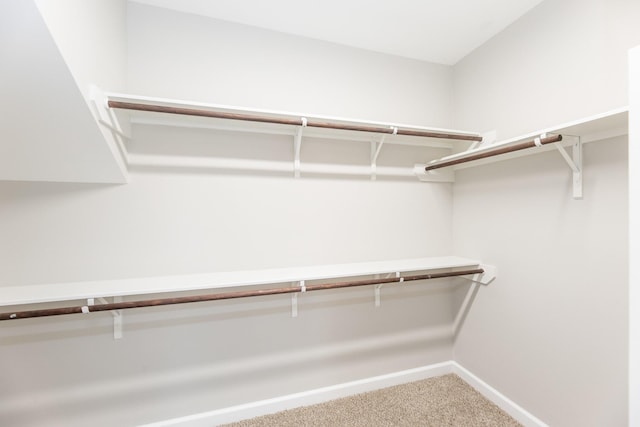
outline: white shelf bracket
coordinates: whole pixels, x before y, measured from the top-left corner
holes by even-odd
[[[123,315],[122,310],[112,310],[111,312],[113,319],[113,333],[114,339],[121,339],[123,336],[122,330],[123,322]],[[113,296],[113,303],[122,302],[122,297],[118,296]],[[90,297],[87,301],[87,305],[91,306],[95,304],[95,299]],[[108,304],[108,301],[104,297],[99,297],[98,300],[101,304]]]
[[[459,276],[472,282],[481,284],[486,285],[490,284],[497,276],[497,268],[492,265],[481,264],[478,268],[482,268],[485,272],[475,274],[470,277],[464,276]]]
[[[107,107],[107,98],[101,90],[97,87],[92,85],[90,89],[90,98],[95,118],[99,124],[107,128],[112,134],[114,141],[116,141],[118,149],[125,160],[128,160],[126,146],[126,142],[131,140],[132,138],[123,131],[113,110]]]
[[[467,149],[467,151],[472,150],[480,146],[487,146],[491,145],[495,143],[497,139],[497,131],[495,130],[491,130],[493,131],[485,132],[482,136],[482,140],[480,141],[474,141]]]
[[[292,306],[291,317],[294,318],[298,317],[298,293],[293,293],[292,296]],[[303,280],[298,282],[294,282],[294,286],[299,286],[301,289],[301,293],[305,293],[306,291],[305,281]]]
[[[381,306],[381,289],[383,285],[384,287],[384,283],[382,283],[374,286],[374,291],[375,307],[377,308]],[[374,277],[378,280],[381,276],[381,274],[377,274]],[[385,277],[387,278],[391,277],[394,273],[390,273]],[[396,277],[399,277],[400,272],[395,272]]]
[[[123,315],[122,310],[116,310],[112,311],[113,317],[114,335],[114,339],[121,339],[123,336]],[[116,296],[112,298],[114,303],[122,302],[122,297]]]
[[[292,298],[291,316],[292,318],[296,318],[298,315],[297,293],[293,293],[291,298]]]
[[[371,165],[371,180],[374,181],[376,180],[376,169],[377,169],[376,165],[376,161],[377,157],[376,154],[378,146],[379,145],[375,141],[371,141],[371,159],[370,157]]]
[[[376,308],[380,307],[381,302],[380,298],[381,292],[381,288],[384,284],[379,284],[374,286],[374,299],[375,303],[374,303]],[[380,274],[376,274],[374,275],[375,279],[379,279],[381,276]]]
[[[564,147],[558,144],[555,145],[557,149],[565,160],[572,171],[573,175],[572,179],[573,191],[573,199],[583,199],[583,178],[582,145],[581,138],[578,136],[574,137],[574,141],[572,145],[572,156],[569,156]]]
[[[371,141],[371,180],[376,180],[377,159],[379,155],[385,140],[386,135],[382,135],[379,142]],[[397,132],[397,128],[394,127],[394,134],[398,133]]]
[[[374,292],[375,304],[375,308],[380,307],[381,303],[380,294],[381,296],[381,287],[384,285],[380,284],[374,287]]]
[[[303,117],[301,120],[301,126],[297,127],[296,132],[294,139],[294,177],[299,179],[300,175],[300,155],[302,138],[303,130],[307,125],[307,119]]]

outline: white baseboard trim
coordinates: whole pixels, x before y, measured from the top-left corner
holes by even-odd
[[[169,426],[192,427],[209,427],[278,412],[283,410],[316,404],[339,398],[401,384],[447,374],[452,372],[452,362],[448,361],[422,367],[368,378],[283,396],[187,416],[144,425],[143,427],[164,427]]]
[[[451,361],[452,371],[484,396],[511,416],[526,427],[548,427],[548,425],[492,387],[456,362]]]
[[[230,407],[152,423],[139,427],[210,427],[242,420],[294,408],[316,404],[339,398],[401,384],[447,374],[454,373],[460,377],[475,389],[526,427],[549,427],[540,420],[463,367],[453,360],[426,366],[325,387],[302,392]]]

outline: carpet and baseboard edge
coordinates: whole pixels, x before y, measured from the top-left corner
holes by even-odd
[[[453,373],[457,375],[488,399],[526,427],[548,427],[545,423],[466,369],[455,361],[447,361],[426,366],[339,384],[264,400],[257,401],[225,408],[152,423],[140,427],[201,427],[224,424],[299,407],[311,405],[356,394],[401,384]]]

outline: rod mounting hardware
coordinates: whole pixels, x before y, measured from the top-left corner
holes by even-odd
[[[377,164],[377,160],[380,153],[383,145],[385,141],[386,135],[382,135],[377,143],[376,141],[371,141],[371,180],[376,180]],[[397,128],[394,128],[396,132],[397,132]]]
[[[583,199],[583,173],[582,144],[580,136],[572,136],[569,138],[573,138],[572,147],[572,156],[569,155],[563,146],[556,144],[557,149],[568,165],[572,172],[573,199]]]
[[[375,307],[380,307],[381,303],[381,289],[383,285],[384,284],[382,284],[375,285],[374,290]]]
[[[292,296],[292,312],[291,314],[292,318],[298,317],[298,293],[293,293]],[[304,280],[301,281],[293,283],[295,284],[293,285],[299,287],[300,291],[298,292],[303,293],[307,292],[306,291],[306,287],[305,282]]]
[[[89,94],[90,98],[90,104],[96,121],[102,126],[109,130],[120,155],[124,160],[128,161],[128,156],[125,144],[133,138],[124,132],[113,109],[109,107],[107,98],[103,92],[95,85],[91,85]]]
[[[490,284],[497,276],[497,269],[494,265],[481,264],[480,266],[481,272],[478,272],[470,276],[461,276],[461,277],[474,283],[486,285]]]
[[[302,125],[296,128],[296,132],[294,138],[294,177],[299,179],[300,175],[300,155],[302,139],[303,130],[307,125],[307,118],[301,118]]]
[[[111,312],[113,319],[113,333],[114,339],[121,339],[123,336],[122,328],[123,324],[123,315],[122,310],[112,310]],[[87,313],[91,312],[91,307],[95,305],[95,298],[87,298]],[[113,303],[118,303],[122,302],[122,297],[118,296],[113,296]],[[97,298],[100,303],[104,305],[109,303],[104,297]],[[83,314],[85,311],[83,309]]]
[[[381,306],[381,289],[384,284],[385,283],[381,283],[374,286],[374,293],[375,307],[377,308]],[[376,279],[380,279],[381,275],[376,273],[375,277]],[[392,277],[390,276],[394,273],[389,273],[388,275],[387,273],[387,278]]]

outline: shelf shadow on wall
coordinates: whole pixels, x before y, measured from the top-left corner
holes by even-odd
[[[464,296],[458,304],[456,304],[457,308],[455,317],[453,323],[453,339],[456,340],[464,324],[479,290],[482,285],[476,282],[472,282],[466,285],[464,284],[459,285],[459,289],[455,292],[463,293],[459,291],[466,289],[466,292],[464,292]]]
[[[129,166],[129,172],[146,173],[195,175],[252,177],[281,178],[294,179],[295,175],[294,170],[287,164],[275,165],[272,169],[268,166],[264,168],[254,168],[230,167],[218,165],[206,165],[206,162],[193,162],[193,165],[174,160],[165,164],[154,164],[155,161],[134,161]],[[361,170],[369,167],[362,165],[346,164],[338,166],[335,172],[329,170],[309,172],[303,169],[298,178],[307,179],[342,180],[372,181],[371,173],[366,171],[353,173],[341,172],[339,168]],[[409,176],[408,172],[406,176],[394,176],[376,175],[375,180],[380,181],[396,181],[421,183],[413,176]],[[325,165],[319,164],[317,168],[313,166],[313,170],[320,169]],[[234,164],[232,159],[229,164]]]
[[[423,163],[443,150],[426,147],[386,144],[375,161],[375,167],[371,166],[372,159],[371,142],[361,141],[341,141],[307,136],[299,149],[297,157],[291,135],[260,135],[248,133],[239,134],[229,131],[214,131],[206,129],[187,129],[168,126],[157,129],[144,125],[139,125],[135,127],[134,137],[128,148],[128,163],[130,171],[153,173],[174,173],[191,174],[268,176],[326,178],[335,179],[371,180],[374,173],[376,179],[390,180],[417,181],[413,170],[415,163]]]

